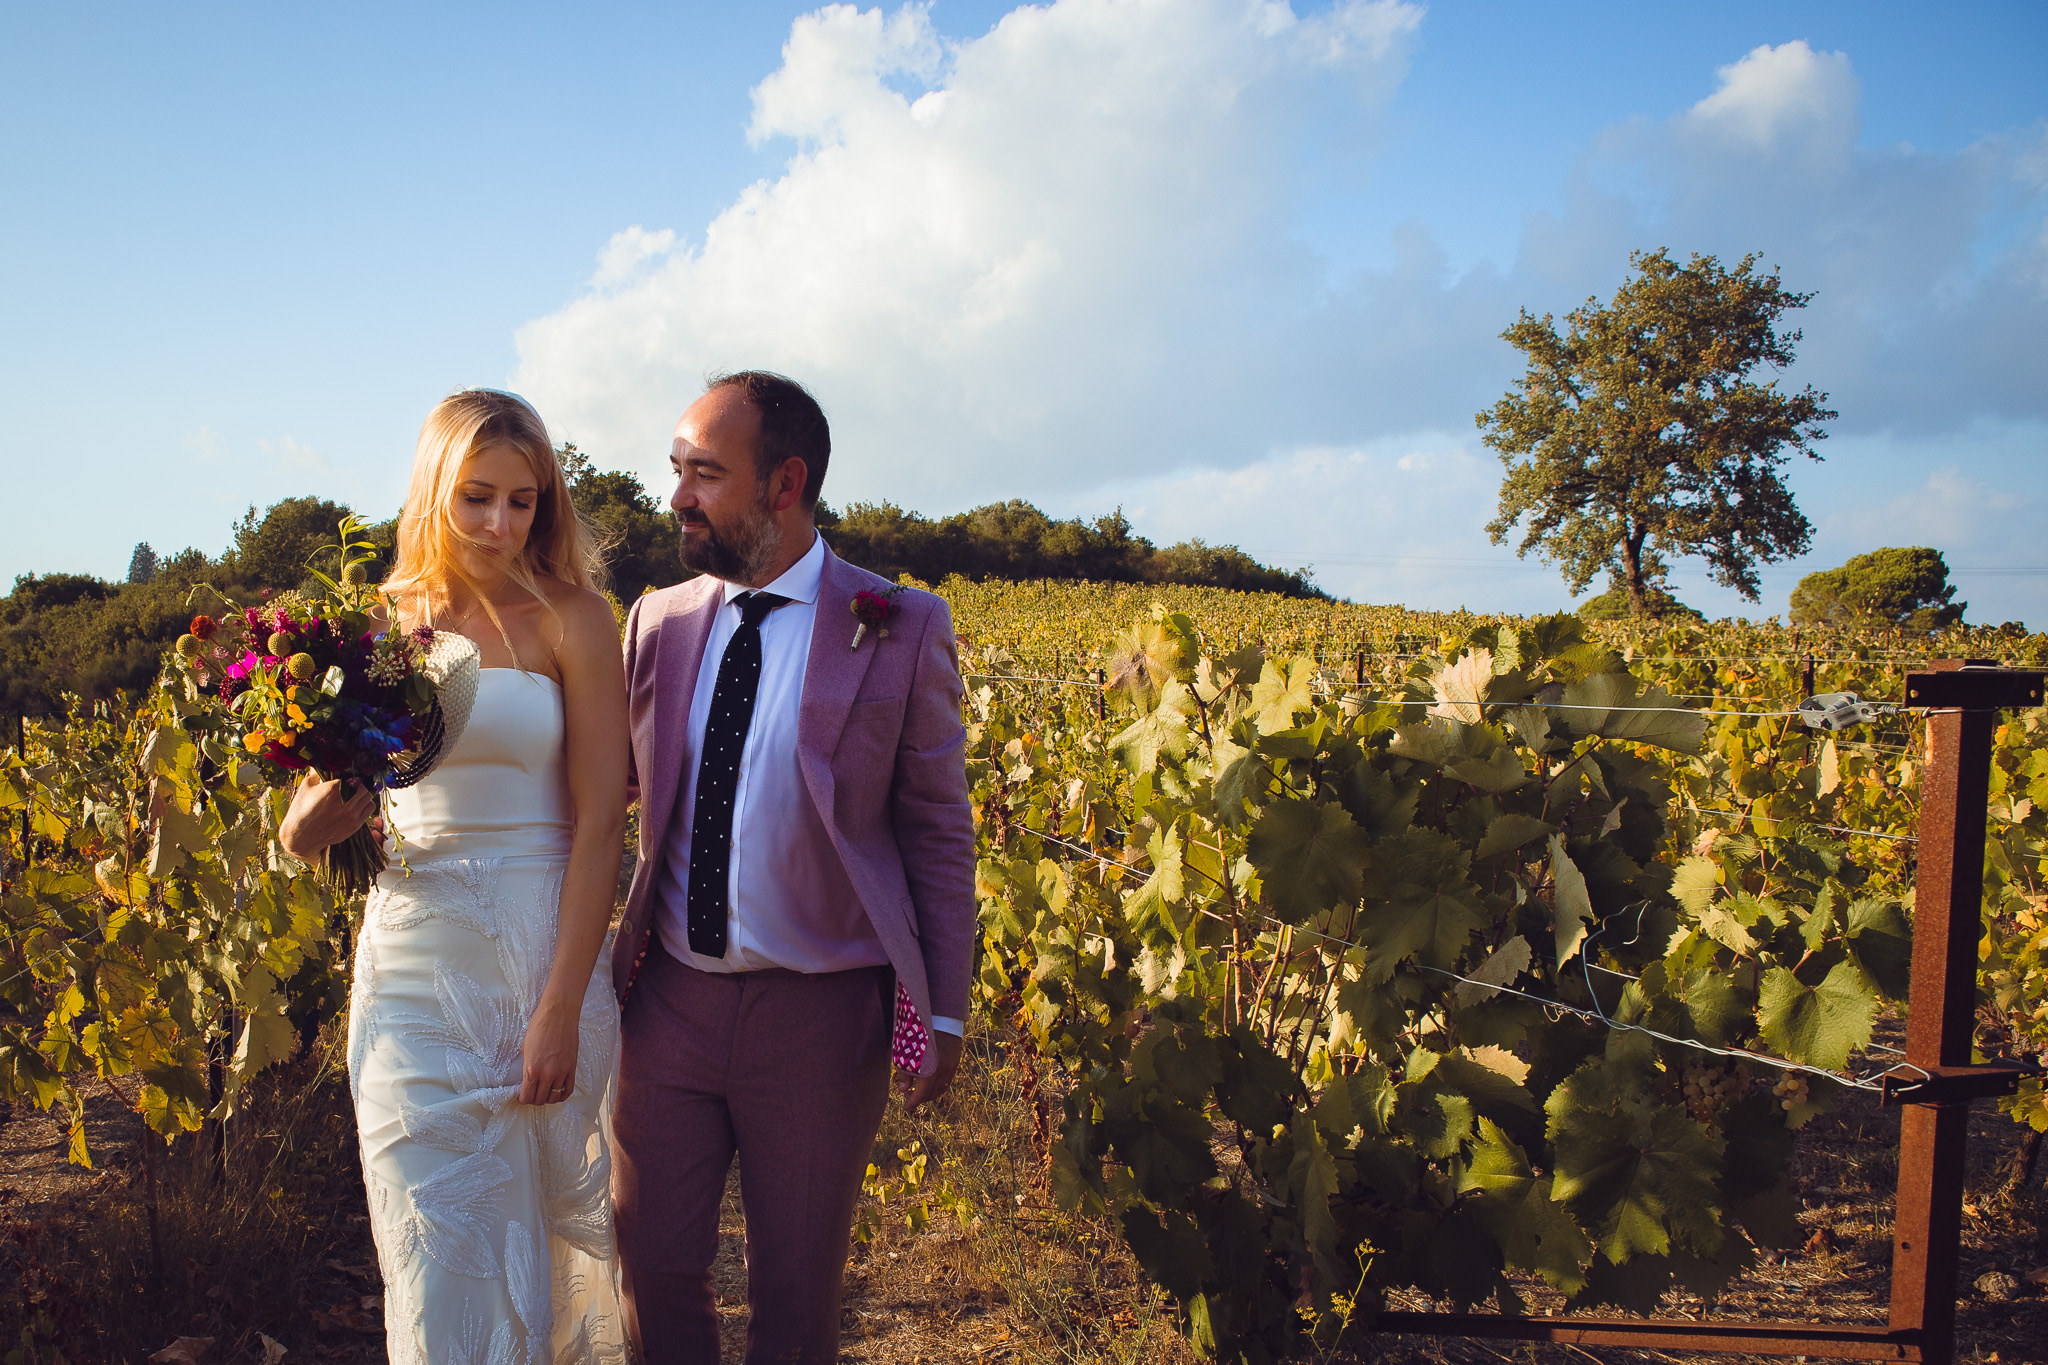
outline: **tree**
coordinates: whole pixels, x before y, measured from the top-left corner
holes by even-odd
[[[1681,602],[1662,586],[1650,585],[1645,587],[1640,611],[1623,588],[1611,587],[1577,607],[1574,613],[1585,620],[1625,620],[1644,615],[1659,620],[1679,620],[1703,622],[1705,618],[1701,612]]]
[[[1695,255],[1682,267],[1661,250],[1630,255],[1635,274],[1603,306],[1594,298],[1567,316],[1568,331],[1560,337],[1550,314],[1538,319],[1525,312],[1501,336],[1529,357],[1524,379],[1475,421],[1508,470],[1489,532],[1496,545],[1527,518],[1518,554],[1534,551],[1560,566],[1574,595],[1604,569],[1640,615],[1673,556],[1704,556],[1716,580],[1757,600],[1757,566],[1801,554],[1811,539],[1811,527],[1777,473],[1791,450],[1815,459],[1823,422],[1837,416],[1811,386],[1791,395],[1749,377],[1758,366],[1789,366],[1800,331],[1778,334],[1780,317],[1813,297],[1783,289],[1775,272],[1759,276],[1755,253],[1725,271],[1714,257]]]
[[[636,476],[623,472],[597,472],[588,457],[571,442],[557,449],[573,503],[591,529],[604,553],[611,590],[627,606],[649,588],[669,586],[690,576],[680,562],[677,524],[672,516],[663,511]]]
[[[1940,551],[1928,547],[1886,548],[1853,557],[1839,568],[1818,571],[1802,578],[1790,597],[1791,618],[1795,624],[1888,625],[1929,633],[1961,622],[1968,603],[1953,602],[1955,588],[1948,583],[1948,568]]]
[[[138,543],[134,548],[126,580],[130,584],[146,584],[153,580],[159,569],[159,558],[147,541]]]
[[[234,528],[234,543],[225,559],[237,578],[245,583],[279,589],[296,588],[308,579],[308,566],[322,547],[337,543],[339,522],[351,513],[348,506],[312,496],[288,498],[272,505],[259,520],[253,505]],[[329,564],[326,571],[333,573],[336,566]]]

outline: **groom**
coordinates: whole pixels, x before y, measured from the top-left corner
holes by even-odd
[[[941,1095],[958,1065],[974,941],[973,848],[955,643],[947,604],[916,589],[886,598],[894,614],[860,632],[853,599],[893,585],[832,555],[813,525],[831,442],[824,413],[801,385],[775,374],[720,375],[680,419],[671,448],[684,563],[701,576],[635,602],[624,632],[634,780],[640,802],[640,858],[612,956],[624,1016],[612,1183],[630,1332],[649,1365],[720,1358],[711,1277],[725,1179],[735,1154],[740,1161],[749,1291],[748,1362],[834,1362],[853,1207],[886,1101],[893,1032],[911,1106]]]

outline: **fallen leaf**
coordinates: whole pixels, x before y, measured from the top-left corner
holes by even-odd
[[[287,1353],[287,1348],[267,1335],[259,1332],[259,1340],[263,1349],[262,1365],[277,1365]]]
[[[1809,1253],[1823,1253],[1834,1249],[1837,1244],[1835,1236],[1826,1228],[1820,1228],[1815,1230],[1805,1244],[1804,1250]]]
[[[212,1337],[191,1337],[181,1336],[174,1339],[172,1343],[149,1356],[148,1360],[155,1365],[197,1365],[216,1340]]]

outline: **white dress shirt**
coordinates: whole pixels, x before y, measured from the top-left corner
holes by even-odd
[[[762,667],[737,779],[730,872],[727,951],[722,958],[709,958],[690,949],[686,916],[688,871],[698,766],[720,663],[742,615],[732,600],[750,589],[727,581],[704,650],[687,723],[687,759],[681,791],[665,840],[666,857],[659,887],[658,932],[666,952],[700,971],[724,973],[776,968],[814,974],[888,964],[888,954],[868,920],[805,784],[797,749],[800,708],[825,556],[823,539],[815,536],[806,555],[761,591],[788,599],[761,620]],[[934,1018],[935,1030],[963,1034],[960,1020]],[[801,931],[790,911],[803,906]]]

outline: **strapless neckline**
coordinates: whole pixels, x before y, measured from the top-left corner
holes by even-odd
[[[479,667],[479,674],[502,673],[517,674],[544,682],[554,687],[559,691],[565,690],[559,681],[545,674],[507,666]]]

